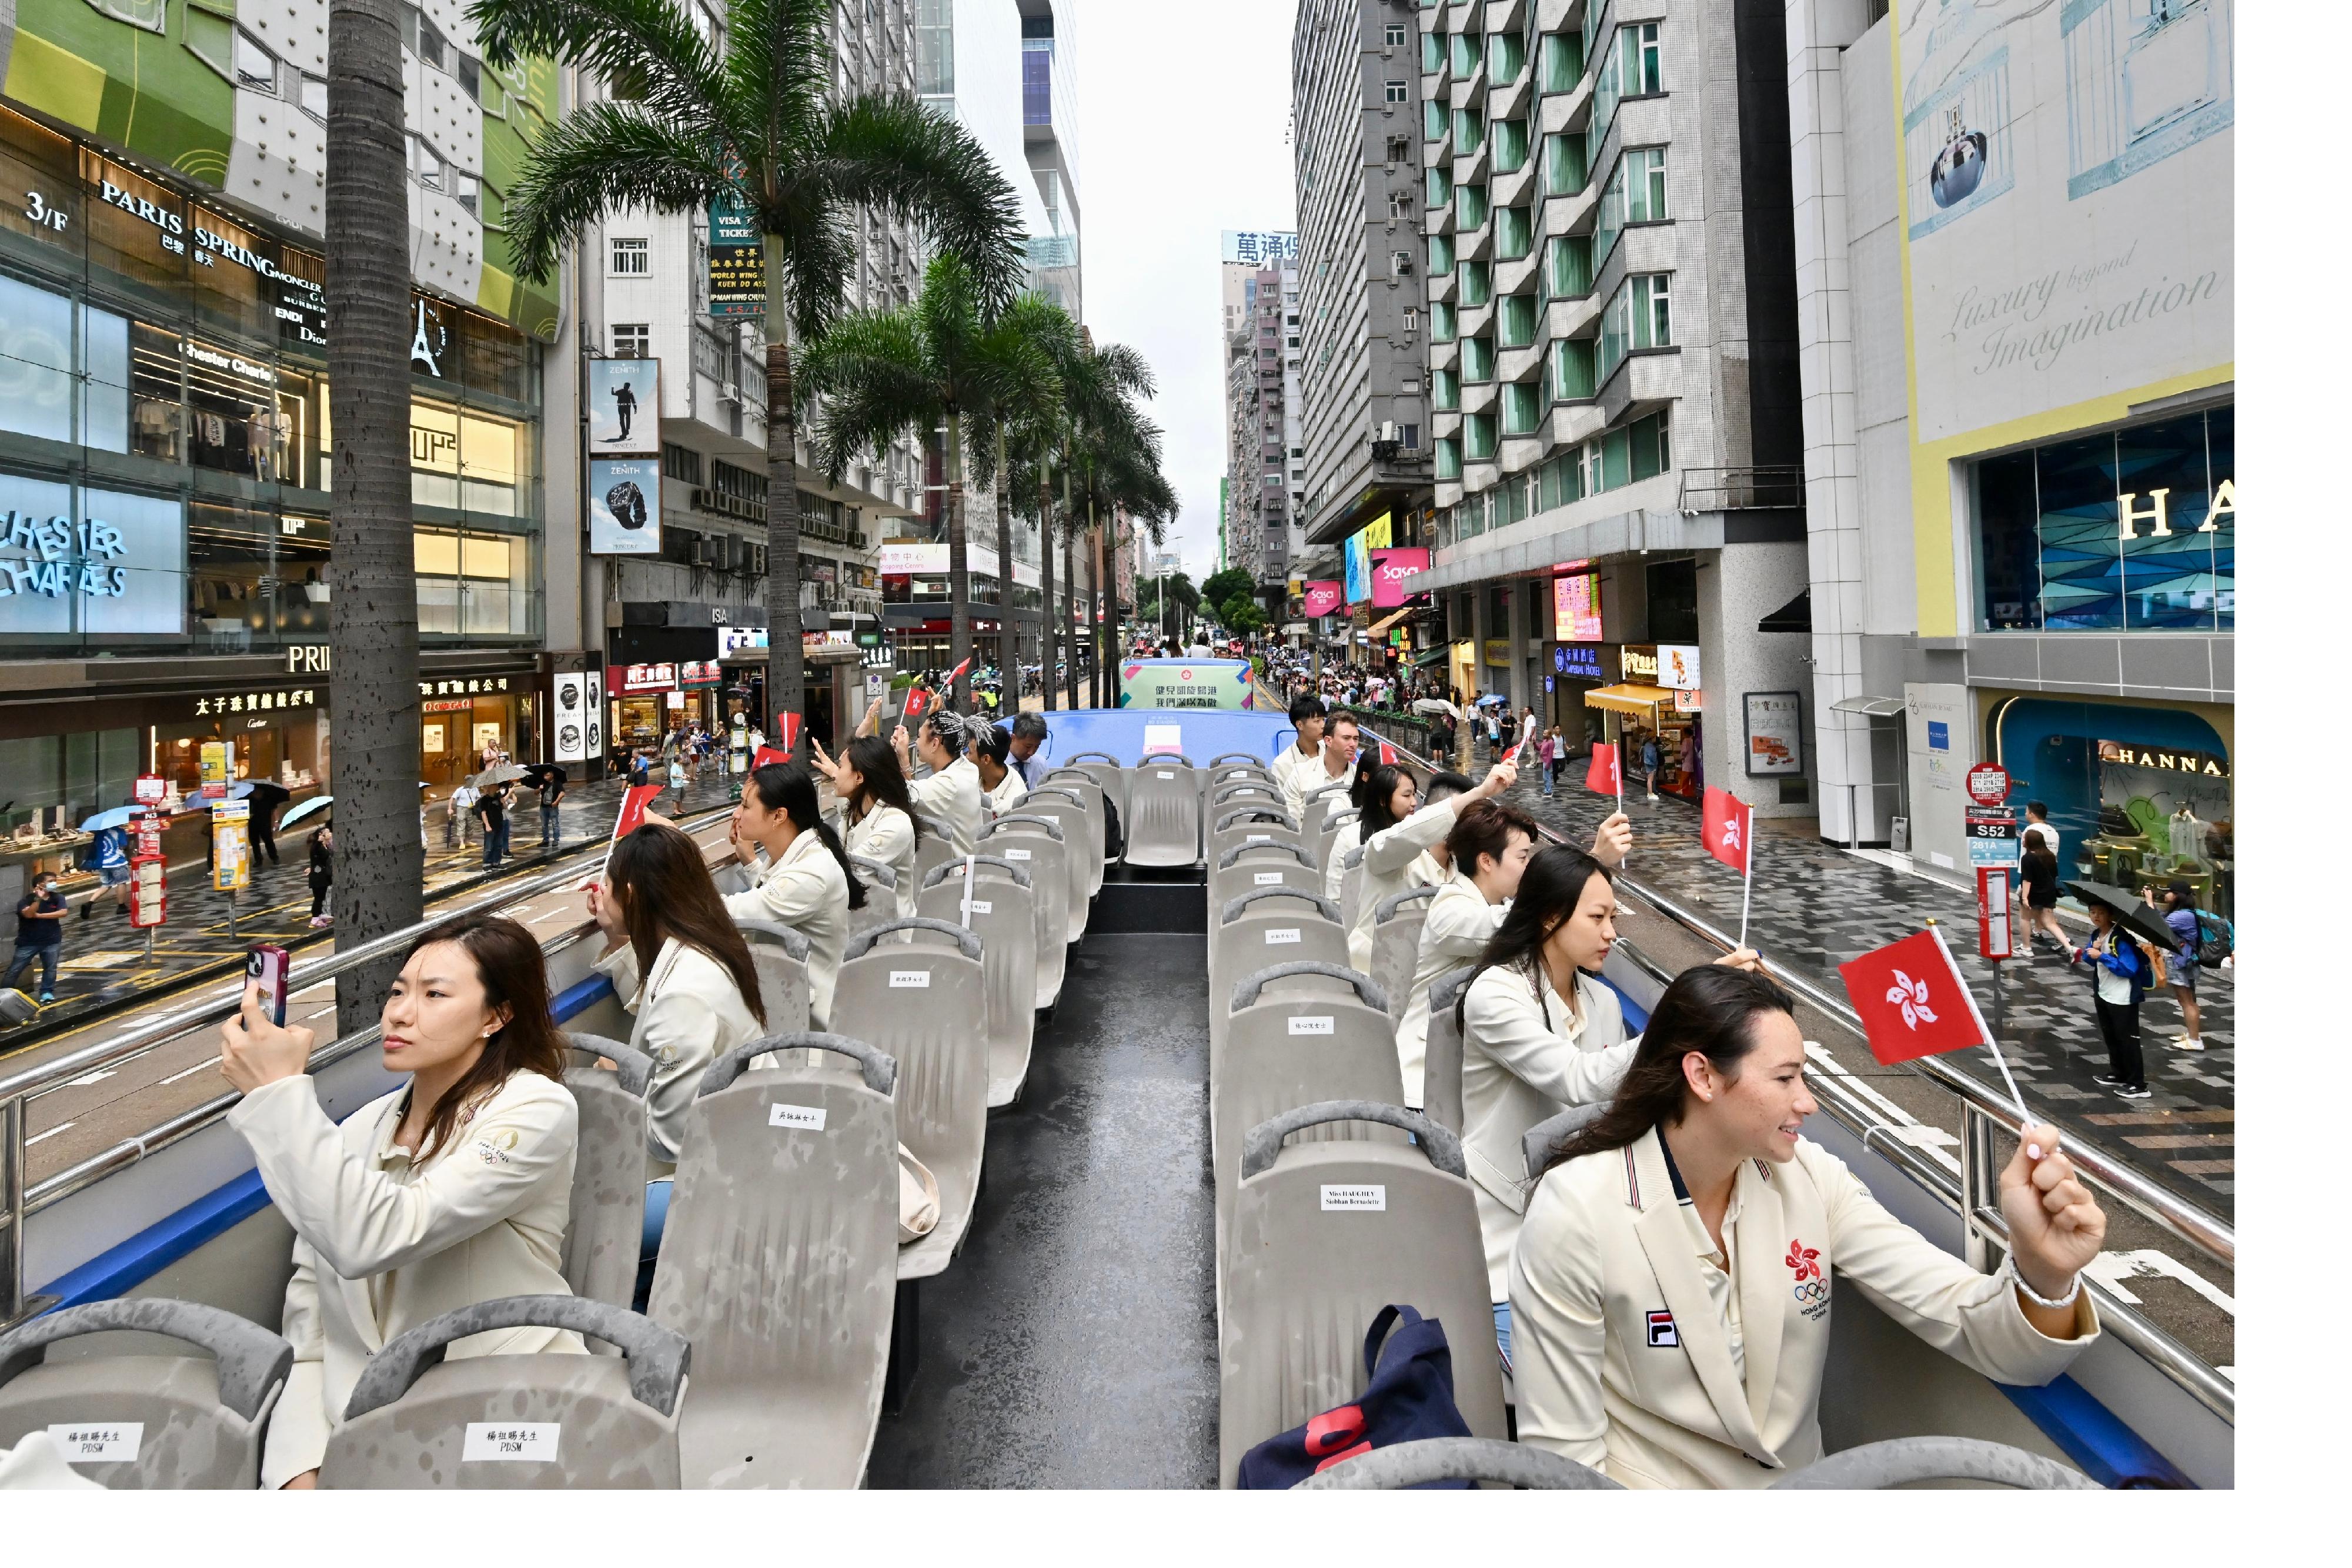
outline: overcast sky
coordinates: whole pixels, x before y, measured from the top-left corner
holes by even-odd
[[[1291,151],[1286,138],[1290,99],[1289,57],[1296,0],[1195,0],[1177,7],[1132,0],[1076,0],[1079,113],[1077,160],[1083,225],[1085,316],[1097,341],[1126,342],[1147,356],[1160,380],[1154,415],[1167,431],[1167,471],[1184,505],[1171,540],[1196,582],[1215,567],[1219,486],[1223,466],[1220,235],[1223,229],[1290,230],[1294,213]]]

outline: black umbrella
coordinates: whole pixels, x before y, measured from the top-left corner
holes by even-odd
[[[2077,880],[2063,883],[2063,888],[2086,904],[2098,904],[2106,906],[2123,926],[2167,954],[2178,954],[2179,938],[2164,921],[2163,913],[2127,890],[2100,882]]]
[[[557,785],[569,784],[569,772],[562,767],[551,764],[532,764],[524,766],[523,772],[525,778],[535,782],[542,777],[551,778]]]

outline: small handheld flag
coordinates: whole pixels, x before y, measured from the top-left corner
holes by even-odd
[[[1614,743],[1601,742],[1593,745],[1585,781],[1586,788],[1595,792],[1618,795],[1622,800],[1622,785],[1620,747]]]
[[[776,721],[774,733],[787,761],[796,750],[804,717],[798,713],[780,712],[775,716]]]
[[[1887,1065],[1979,1045],[1989,1046],[2023,1122],[2032,1122],[2000,1046],[1989,1030],[1939,929],[1935,926],[1864,954],[1838,967],[1854,1010],[1864,1024],[1870,1050],[1880,1064]]]
[[[665,789],[663,785],[633,786],[627,789],[618,815],[613,835],[613,841],[617,842],[644,823],[648,805]]]
[[[1753,810],[1727,790],[1709,786],[1704,796],[1703,843],[1711,855],[1742,873],[1744,883],[1739,946],[1745,947],[1752,886]]]
[[[789,764],[792,760],[791,751],[779,749],[773,747],[761,747],[754,756],[751,767],[754,771],[765,766]]]

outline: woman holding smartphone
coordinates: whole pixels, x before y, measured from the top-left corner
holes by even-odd
[[[295,1366],[273,1416],[261,1467],[264,1487],[309,1489],[366,1360],[398,1334],[466,1305],[515,1295],[571,1294],[561,1266],[577,1147],[577,1105],[562,1083],[563,1041],[551,1017],[542,951],[526,928],[502,916],[463,915],[428,931],[410,949],[382,1008],[383,1068],[409,1081],[337,1124],[323,1112],[308,1069],[312,1030],[273,1024],[258,987],[249,987],[241,1015],[222,1026],[221,1072],[244,1096],[226,1119],[253,1149],[263,1184],[297,1236],[281,1331],[296,1350]],[[470,1336],[451,1345],[450,1357],[586,1351],[572,1332],[525,1327]]]

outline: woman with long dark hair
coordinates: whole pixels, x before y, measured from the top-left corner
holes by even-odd
[[[237,1018],[222,1026],[221,1072],[243,1095],[227,1122],[252,1146],[264,1186],[296,1234],[281,1331],[296,1350],[295,1367],[272,1418],[261,1469],[265,1488],[309,1488],[368,1357],[394,1336],[462,1306],[509,1296],[571,1293],[561,1267],[577,1145],[577,1104],[562,1082],[564,1044],[551,1014],[547,976],[539,941],[518,923],[497,915],[462,915],[428,931],[412,946],[383,1006],[382,1064],[409,1082],[336,1124],[322,1109],[308,1069],[313,1030],[273,1024],[255,985]],[[451,1357],[584,1351],[579,1336],[567,1331],[528,1327],[475,1335],[450,1347]]]
[[[1439,775],[1432,782],[1433,800],[1425,804],[1411,774],[1400,765],[1377,765],[1366,784],[1359,825],[1364,848],[1355,921],[1348,935],[1351,967],[1370,973],[1378,904],[1399,892],[1443,883],[1448,873],[1430,852],[1443,846],[1461,811],[1497,797],[1516,781],[1516,768],[1507,760],[1495,765],[1482,782],[1465,790],[1449,789],[1438,796],[1439,781],[1458,779],[1459,775]]]
[[[772,763],[749,773],[730,829],[730,841],[737,863],[721,871],[719,880],[726,910],[733,918],[766,921],[791,927],[809,938],[810,1023],[813,1030],[826,1030],[847,930],[848,912],[864,906],[866,890],[853,872],[838,835],[821,817],[814,776],[806,765]]]
[[[602,879],[590,886],[589,907],[606,941],[595,968],[611,977],[616,996],[635,1017],[630,1044],[653,1059],[656,1067],[646,1092],[648,1155],[661,1176],[677,1161],[685,1124],[703,1072],[716,1057],[761,1036],[766,1019],[751,951],[724,904],[698,846],[678,828],[651,820],[614,845]]]
[[[1760,973],[1706,966],[1683,972],[1661,997],[1606,1111],[1575,1135],[1536,1186],[1509,1271],[1519,1440],[1585,1463],[1633,1488],[1763,1488],[1822,1457],[1818,1408],[1836,1288],[1849,1285],[1917,1336],[1999,1384],[2040,1386],[2056,1378],[2099,1332],[2077,1274],[2100,1253],[2106,1222],[2047,1125],[2028,1128],[1999,1181],[2011,1251],[2001,1270],[1984,1275],[1896,1219],[1840,1161],[1799,1135],[1815,1104],[1804,1086],[1805,1044],[1789,992]]]
[[[894,873],[896,915],[901,918],[913,916],[917,909],[916,859],[922,831],[899,760],[887,743],[875,736],[854,738],[838,761],[830,758],[821,745],[815,745],[812,767],[828,776],[840,800],[845,821],[838,831],[849,854],[888,866]]]
[[[976,768],[967,756],[968,727],[982,721],[968,721],[943,708],[934,708],[922,721],[911,742],[903,724],[893,732],[892,745],[903,769],[911,776],[910,755],[930,771],[910,784],[910,795],[919,810],[948,826],[958,856],[971,854],[983,823],[982,791]]]

